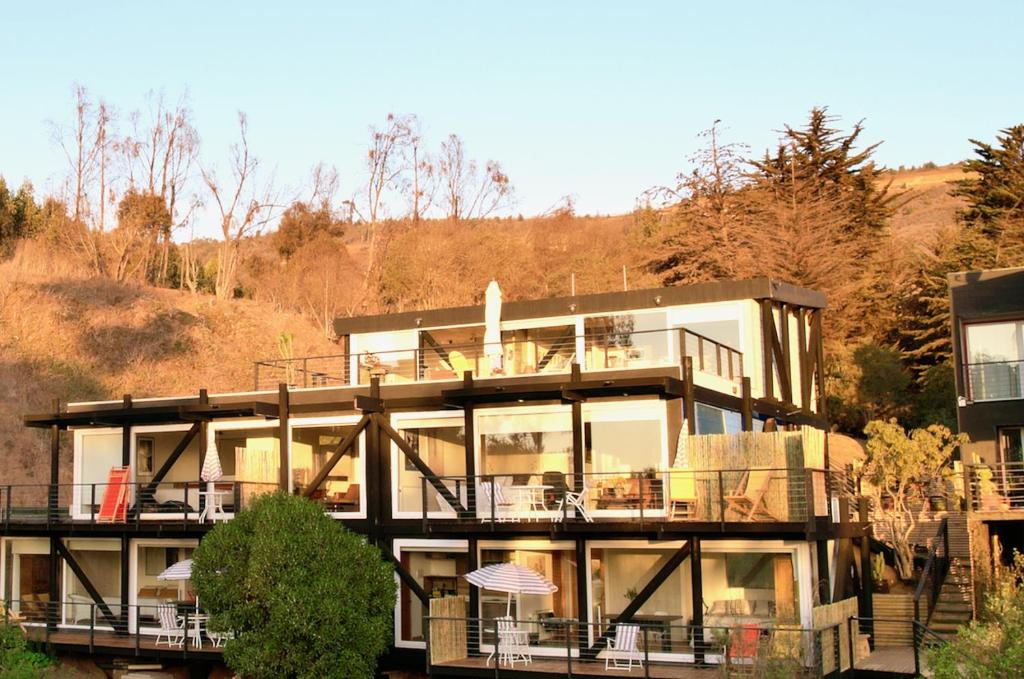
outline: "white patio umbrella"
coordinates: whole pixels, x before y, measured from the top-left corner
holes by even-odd
[[[462,576],[472,584],[484,589],[508,593],[506,615],[510,615],[512,594],[551,594],[558,591],[558,587],[545,577],[530,568],[511,563],[502,563],[483,567]]]
[[[200,479],[207,482],[206,489],[206,502],[210,503],[214,502],[215,482],[219,480],[223,477],[223,472],[214,434],[210,432],[206,451],[200,475]]]
[[[503,354],[501,342],[500,319],[501,321],[502,293],[496,280],[492,280],[487,286],[485,294],[485,321],[484,344],[484,355],[492,358],[492,366],[501,367],[501,361]]]
[[[176,562],[167,568],[157,576],[157,580],[181,582],[191,580],[193,559],[186,559]],[[196,599],[196,608],[198,611],[198,596]]]

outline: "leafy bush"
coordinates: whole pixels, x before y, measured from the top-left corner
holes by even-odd
[[[319,504],[277,492],[260,498],[232,521],[213,528],[194,553],[193,584],[202,606],[211,614],[210,629],[234,633],[223,650],[226,663],[240,675],[257,679],[273,677],[361,678],[374,676],[377,657],[388,647],[393,630],[391,617],[397,593],[391,566],[382,560],[381,551],[324,514]]]
[[[978,619],[960,628],[955,639],[932,650],[928,657],[928,665],[934,679],[992,679],[1024,676],[1024,565],[1024,555],[1015,552],[1013,563],[1008,567],[998,567],[993,586],[986,596]]]
[[[0,624],[0,676],[4,679],[32,679],[41,675],[43,671],[52,664],[51,658],[44,654],[31,650],[22,631],[17,625],[7,624]]]

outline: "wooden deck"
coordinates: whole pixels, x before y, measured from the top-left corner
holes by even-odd
[[[878,673],[889,673],[895,675],[908,675],[913,676],[915,672],[914,663],[914,651],[913,647],[894,646],[892,647],[877,647],[865,658],[858,658],[855,665],[856,669]],[[924,671],[924,665],[922,656],[922,671]]]
[[[26,629],[28,639],[39,642],[47,642],[55,647],[88,652],[101,651],[122,654],[130,654],[149,657],[206,658],[215,659],[221,656],[222,650],[213,646],[212,642],[205,640],[201,648],[194,646],[190,639],[185,647],[170,646],[164,641],[159,645],[155,644],[156,636],[146,635],[118,635],[111,632],[97,631],[90,637],[90,630],[74,630],[60,629],[47,634],[45,628],[31,626]]]
[[[621,669],[605,669],[603,660],[585,662],[573,657],[572,662],[572,676],[600,677],[611,676],[621,677],[626,676],[649,677],[657,679],[709,679],[713,677],[721,677],[721,668],[701,668],[688,665],[674,664],[651,664],[646,673],[644,668],[635,666],[631,672]],[[514,668],[504,665],[500,669],[500,676],[509,678],[534,676],[540,674],[563,677],[569,672],[566,658],[536,658],[526,666],[518,662]],[[432,665],[432,673],[441,676],[493,676],[495,669],[493,661],[488,663],[486,657],[474,657]]]

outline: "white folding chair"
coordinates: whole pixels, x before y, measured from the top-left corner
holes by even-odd
[[[533,660],[529,645],[529,636],[526,631],[518,629],[512,616],[500,616],[496,621],[498,652],[498,665],[507,664],[513,668],[517,661],[528,665]]]
[[[626,623],[627,624],[616,624],[613,637],[609,640],[608,647],[605,653],[606,671],[611,669],[631,671],[635,663],[642,668],[643,664],[643,656],[638,646],[639,625]]]
[[[554,521],[559,522],[564,518],[565,514],[566,506],[572,507],[575,511],[577,515],[582,517],[587,522],[594,522],[586,507],[586,501],[589,494],[589,488],[586,480],[584,477],[582,488],[578,491],[566,490],[559,502],[558,506],[555,511]]]
[[[514,520],[514,509],[516,505],[505,497],[501,482],[496,481],[482,481],[480,485],[485,501],[484,506],[478,506],[478,511],[482,511],[482,521],[508,522]]]
[[[167,636],[167,646],[172,646],[183,647],[185,640],[184,618],[177,614],[177,610],[175,606],[170,604],[161,604],[157,606],[160,627],[155,644],[159,646],[161,642],[161,637]]]

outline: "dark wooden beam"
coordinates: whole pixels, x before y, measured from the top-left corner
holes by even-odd
[[[587,556],[586,547],[586,541],[578,537],[575,541],[575,554],[577,578],[576,579],[576,594],[578,614],[578,619],[581,624],[580,629],[585,631],[589,622],[590,614],[588,603],[588,582],[586,577],[578,577],[580,573],[586,573]]]
[[[118,617],[114,615],[109,607],[70,551],[59,538],[54,541],[53,545],[83,586],[103,616],[110,624],[118,635],[122,635],[126,633]]]
[[[120,613],[119,611],[121,625],[125,633],[128,633],[129,610],[129,581],[130,575],[129,570],[130,560],[129,556],[130,540],[128,534],[122,534],[120,548]],[[137,627],[139,623],[137,619],[136,623]]]
[[[154,493],[156,488],[161,482],[183,453],[199,433],[202,427],[201,422],[195,422],[184,435],[161,466],[154,475],[150,481],[140,492],[139,501],[149,497]]]
[[[316,491],[333,469],[341,458],[345,455],[355,442],[357,438],[366,428],[374,414],[368,413],[363,415],[355,426],[342,440],[335,448],[332,454],[303,491],[303,497],[310,498]]]
[[[390,424],[381,414],[374,412],[371,416],[384,434],[389,437],[410,462],[414,465],[419,472],[446,502],[456,511],[458,516],[465,516],[467,509],[462,506],[461,502],[444,484],[433,471],[419,456],[407,441]]]
[[[290,396],[288,385],[281,382],[278,387],[278,402],[279,420],[278,427],[279,449],[279,487],[281,491],[290,494],[289,482],[290,468],[289,451],[291,446],[289,429],[290,401]]]
[[[686,434],[691,435],[696,435],[696,391],[694,383],[694,377],[692,361],[692,357],[686,356],[683,360],[683,412],[687,427]]]
[[[703,628],[704,622],[703,615],[704,611],[703,598],[702,569],[701,542],[699,538],[691,536],[687,542],[691,547],[690,553],[691,559],[691,583],[692,617],[691,624],[696,631],[694,635],[697,641],[694,645],[695,663],[702,664],[704,660],[704,639]]]
[[[859,501],[858,512],[859,521],[867,526],[864,536],[860,538],[861,585],[858,603],[858,613],[860,617],[869,619],[867,623],[868,629],[860,631],[870,634],[873,642],[874,632],[874,624],[869,620],[874,617],[873,608],[873,585],[870,560],[871,556],[870,547],[871,534],[869,509],[867,498],[862,497]]]
[[[430,596],[407,570],[403,567],[401,563],[389,549],[382,548],[380,552],[392,563],[399,578],[421,602],[425,608],[429,609]]]
[[[468,483],[466,491],[467,509],[470,516],[476,516],[476,486],[475,482],[476,474],[476,468],[475,453],[476,447],[475,424],[475,413],[473,403],[467,403],[464,409],[464,431],[465,453],[465,472]]]
[[[50,427],[50,486],[48,496],[48,516],[55,516],[57,512],[59,504],[60,440],[60,427],[55,424]],[[54,400],[54,413],[60,413],[60,399]]]
[[[817,540],[815,546],[817,561],[818,578],[819,598],[821,605],[826,605],[831,603],[831,595],[829,575],[829,563],[828,542],[825,540]]]
[[[604,633],[595,642],[590,648],[583,651],[584,657],[593,658],[607,645],[608,639],[616,625],[631,622],[633,617],[657,590],[691,553],[692,546],[690,541],[687,541],[673,554],[669,558],[616,618]]]
[[[782,383],[784,386],[788,381],[790,384],[788,394],[784,394],[784,400],[793,401],[792,390],[792,358],[789,323],[789,310],[787,305],[784,303],[778,305],[779,315],[779,332],[781,364],[779,369],[780,373],[784,371],[786,376]]]
[[[479,654],[481,627],[479,623],[480,614],[479,589],[476,585],[470,585],[467,615],[470,619],[468,633],[467,646],[470,657]],[[479,568],[478,547],[478,539],[470,536],[468,544],[467,572],[473,572]]]
[[[359,394],[354,397],[353,404],[353,408],[358,411],[365,413],[376,412],[384,412],[385,408],[384,402],[381,398],[372,396]]]
[[[760,300],[761,318],[762,352],[763,384],[764,397],[773,399],[775,395],[774,382],[774,359],[772,338],[774,334],[774,320],[771,301],[767,299]]]
[[[46,604],[46,628],[51,631],[56,630],[59,620],[59,610],[56,602],[60,602],[60,574],[59,570],[60,558],[60,544],[61,538],[51,533],[49,541],[48,586],[49,600]]]
[[[816,356],[815,365],[815,376],[817,403],[817,415],[827,420],[828,416],[826,407],[827,403],[825,389],[822,320],[822,310],[818,309],[812,312],[812,346]]]
[[[752,386],[750,377],[743,377],[741,384],[741,425],[743,431],[753,431],[753,407]]]
[[[571,405],[571,411],[573,475],[573,490],[581,491],[584,483],[585,461],[585,435],[581,400],[572,400]],[[580,375],[578,363],[572,363],[572,380],[578,382]]]
[[[805,309],[799,308],[796,313],[797,323],[797,341],[798,345],[799,381],[800,405],[807,413],[812,411],[810,400],[811,385],[810,381],[812,373],[809,369],[810,367],[807,331],[807,317]]]
[[[575,326],[570,326],[552,345],[539,362],[536,369],[540,373],[554,357],[560,353],[565,347],[568,340],[575,338]],[[575,343],[572,343],[573,348],[575,351]]]
[[[447,351],[435,340],[429,331],[421,330],[419,335],[421,350],[424,344],[435,352],[441,360],[451,366],[449,355]]]

